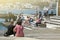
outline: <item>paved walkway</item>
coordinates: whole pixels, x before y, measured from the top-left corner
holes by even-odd
[[[33,38],[23,37],[0,37],[0,40],[40,40],[38,39]]]
[[[25,37],[36,38],[36,39],[45,40],[60,40],[60,30],[58,29],[54,29],[42,28],[31,28],[34,30],[27,30],[25,29],[24,33],[25,31]]]
[[[24,38],[20,37],[22,38],[18,37],[20,38],[12,37],[5,37],[1,36],[0,39],[3,40],[39,40],[37,39],[42,40],[60,40],[60,29],[54,29],[42,28],[30,28],[33,30],[24,29],[25,38],[24,36]],[[1,31],[1,33],[2,33],[2,32]]]

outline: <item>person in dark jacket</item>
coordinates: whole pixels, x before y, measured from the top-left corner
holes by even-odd
[[[13,25],[13,21],[12,20],[9,26],[8,25],[7,32],[3,35],[5,36],[9,36],[16,33],[13,32],[13,28],[16,26]]]

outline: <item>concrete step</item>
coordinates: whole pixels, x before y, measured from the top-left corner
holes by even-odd
[[[60,20],[56,19],[50,19],[50,21],[60,22]]]
[[[54,27],[60,27],[60,16],[51,16],[49,21],[46,21],[46,27],[48,28],[52,28],[57,29]]]
[[[60,16],[50,16],[50,18],[53,18],[60,19]]]
[[[46,21],[46,26],[47,28],[51,28],[60,27],[60,21],[59,23],[60,20],[53,20],[55,19],[51,20],[47,22]]]
[[[50,17],[50,19],[55,19],[60,20],[60,17]]]
[[[47,23],[56,25],[60,25],[60,22],[52,21],[47,21],[49,22],[45,22]]]
[[[56,39],[60,38],[60,34],[55,34],[57,35],[53,34],[47,34],[49,35],[45,34],[40,35],[42,34],[38,35],[40,34],[29,34],[25,36],[27,37],[36,38],[47,39],[52,39],[56,38]]]
[[[46,27],[49,28],[57,29],[55,28],[58,27],[58,25],[47,23],[46,22]]]
[[[0,37],[0,40],[40,40],[35,38],[34,38],[22,37]]]
[[[44,39],[40,38],[38,39],[34,38],[22,37],[14,37],[16,38],[12,37],[14,38],[10,37],[0,37],[0,40],[60,40],[60,38],[53,38],[55,39],[51,38],[53,39],[47,38],[48,39],[42,38]]]
[[[1,40],[56,40],[54,39],[58,40],[59,39],[60,40],[60,36],[52,36],[54,35],[50,36],[45,36],[47,35],[43,36],[45,35],[41,36],[42,35],[38,36],[33,36],[21,37],[0,37]]]
[[[60,22],[60,16],[52,16],[51,18],[50,16],[50,21]]]
[[[60,40],[60,38],[58,39],[48,39],[50,38],[46,39],[41,39],[40,37],[40,40]]]

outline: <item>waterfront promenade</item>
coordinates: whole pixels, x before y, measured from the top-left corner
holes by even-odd
[[[54,29],[42,28],[30,28],[33,30],[29,30],[25,29],[24,30],[25,37],[21,38],[23,37],[19,38],[21,37],[18,38],[13,36],[8,37],[4,37],[3,34],[0,34],[1,35],[0,38],[2,40],[30,40],[28,39],[33,40],[37,39],[42,40],[60,40],[60,29]],[[0,33],[4,33],[2,32],[4,31],[0,32]]]
[[[3,35],[4,34],[5,30],[2,31],[0,30],[0,40],[60,40],[60,27],[57,26],[59,28],[48,28],[48,27],[32,27],[32,26],[29,27],[29,26],[24,26],[26,28],[24,30],[25,37],[19,37],[18,39],[17,37],[11,36],[10,37],[5,37]],[[60,17],[58,18],[58,17],[56,18],[55,19],[53,18],[54,20],[56,20],[56,23],[60,22],[60,21],[59,21],[60,19],[59,18],[60,18]],[[52,25],[48,25],[49,27],[52,26]],[[50,20],[51,22],[52,20]],[[59,20],[56,19],[59,19]],[[52,21],[55,22],[55,21]],[[53,24],[53,25],[55,25]],[[57,21],[58,21],[58,22]]]

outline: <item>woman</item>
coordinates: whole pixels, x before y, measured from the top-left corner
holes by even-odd
[[[24,37],[23,26],[22,27],[22,22],[17,22],[17,23],[14,29],[12,30],[16,33],[15,36],[18,37]]]
[[[38,24],[41,24],[41,21],[38,17],[36,21],[36,25],[38,28]]]

